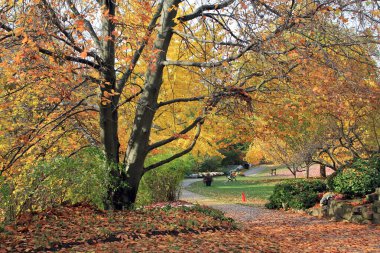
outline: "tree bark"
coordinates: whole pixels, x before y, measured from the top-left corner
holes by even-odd
[[[174,19],[177,13],[177,7],[181,0],[164,1],[159,30],[154,43],[154,51],[157,52],[155,56],[150,63],[146,72],[145,79],[144,90],[138,102],[132,130],[127,149],[124,162],[125,164],[125,181],[121,186],[120,191],[114,199],[115,209],[122,209],[131,207],[135,201],[140,181],[144,173],[144,162],[148,152],[150,132],[157,105],[158,96],[162,81],[164,65],[160,64],[165,60],[172,36],[172,28],[176,25]]]
[[[125,176],[119,169],[119,151],[120,145],[118,135],[118,113],[117,106],[119,98],[118,95],[112,95],[116,87],[115,56],[115,37],[114,33],[115,29],[115,24],[109,17],[115,16],[116,10],[115,2],[111,0],[101,0],[102,9],[107,10],[107,15],[103,14],[101,21],[101,28],[103,37],[108,39],[100,42],[100,49],[103,66],[102,64],[100,71],[102,78],[102,82],[100,86],[100,91],[99,95],[101,100],[100,109],[100,136],[104,149],[106,160],[105,166],[109,168],[111,181],[108,191],[108,198],[106,204],[107,208],[114,209],[119,209],[117,199],[121,198],[123,181],[125,180]]]
[[[326,166],[321,164],[320,167],[320,175],[322,178],[326,178]]]

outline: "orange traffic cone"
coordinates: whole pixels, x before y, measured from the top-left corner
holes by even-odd
[[[246,197],[244,192],[242,192],[242,202],[246,202]]]

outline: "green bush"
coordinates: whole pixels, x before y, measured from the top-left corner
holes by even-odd
[[[379,156],[375,156],[370,159],[366,160],[357,159],[353,164],[348,167],[341,170],[336,175],[332,180],[332,187],[334,191],[341,193],[349,197],[360,197],[365,195],[374,191],[376,187],[380,187],[380,161]]]
[[[55,205],[59,205],[63,203],[73,204],[83,202],[87,202],[101,208],[107,196],[107,189],[109,181],[109,174],[106,168],[102,152],[94,148],[90,148],[81,151],[71,158],[56,158],[50,161],[40,162],[35,165],[24,168],[19,175],[0,182],[0,207],[6,215],[5,219],[11,218],[20,213],[27,211],[39,211]]]
[[[199,172],[205,172],[218,171],[222,168],[221,167],[222,158],[217,156],[214,156],[210,157],[206,157],[202,163],[201,164],[199,168]]]
[[[288,208],[299,209],[306,209],[312,207],[318,200],[318,193],[326,190],[326,185],[324,181],[320,180],[287,180],[275,185],[273,193],[270,197],[266,207],[270,209]]]
[[[182,181],[187,173],[193,169],[195,165],[195,161],[192,156],[188,155],[175,160],[156,169],[147,172],[142,178],[138,192],[136,205],[139,206],[159,202],[174,201],[178,199],[180,194]],[[171,154],[163,154],[148,158],[147,164],[148,165],[159,161],[171,156]]]

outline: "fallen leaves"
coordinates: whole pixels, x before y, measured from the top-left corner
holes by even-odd
[[[48,251],[69,252],[354,252],[380,252],[378,241],[380,233],[380,227],[331,222],[296,213],[282,212],[269,212],[256,220],[242,224],[237,229],[235,223],[230,219],[221,216],[219,212],[212,209],[191,205],[185,202],[177,202],[168,207],[167,203],[162,203],[143,209],[132,211],[103,212],[87,206],[64,207],[54,208],[38,214],[21,216],[15,224],[6,227],[4,232],[0,234],[0,253],[7,252],[44,252]]]

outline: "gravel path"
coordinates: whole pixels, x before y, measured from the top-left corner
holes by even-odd
[[[236,204],[226,203],[197,194],[184,189],[180,199],[190,202],[208,206],[223,211],[228,218],[229,216],[240,223],[245,235],[250,238],[251,243],[263,242],[275,245],[274,249],[267,247],[262,252],[299,253],[311,252],[309,253],[322,252],[329,253],[333,252],[338,253],[351,253],[355,252],[359,253],[366,252],[380,253],[380,226],[355,224],[340,222],[333,222],[326,219],[320,219],[313,217],[301,212],[289,212],[274,210],[269,210],[261,207],[247,206]],[[203,180],[201,179],[188,179],[183,182],[184,187],[189,186],[192,182]],[[262,170],[252,170],[252,176]]]
[[[218,200],[212,199],[202,195],[191,192],[185,189],[187,187],[191,184],[198,181],[202,181],[202,179],[185,179],[182,184],[183,188],[180,199],[186,201],[193,203],[197,203],[202,205],[206,205],[224,212],[227,216],[232,218],[238,221],[252,221],[257,220],[261,218],[265,215],[272,215],[277,212],[279,216],[280,215],[278,211],[273,210],[269,210],[265,208],[261,207],[257,207],[241,205],[237,204],[225,203]],[[262,171],[267,168],[264,166],[250,168],[250,169],[243,173],[247,176],[254,176]]]
[[[189,191],[183,188],[180,199],[186,201],[203,205],[209,206],[213,208],[217,209],[225,213],[227,217],[230,217],[238,221],[252,221],[257,220],[268,215],[272,215],[277,212],[280,216],[280,211],[271,210],[261,207],[257,207],[234,204],[222,202],[219,200],[212,199]],[[197,181],[201,181],[203,179],[187,179],[183,181],[183,186],[184,188],[188,186],[192,183]]]
[[[259,173],[267,168],[268,167],[263,166],[259,166],[257,167],[253,167],[248,170],[245,172],[244,173],[245,176],[253,176]]]

